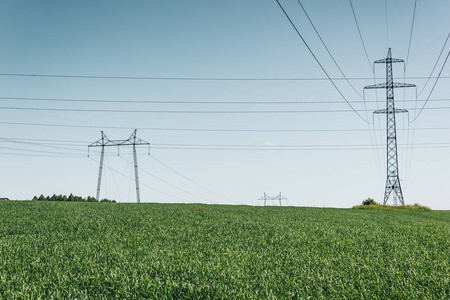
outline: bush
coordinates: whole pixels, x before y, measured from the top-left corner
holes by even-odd
[[[377,204],[374,199],[370,198],[368,198],[362,202],[362,205],[375,205]]]

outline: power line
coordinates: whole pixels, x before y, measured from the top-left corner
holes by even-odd
[[[389,32],[388,15],[388,11],[387,0],[385,0],[385,15],[386,25],[387,41],[387,45],[389,49],[390,47],[390,43]]]
[[[43,143],[29,142],[26,140],[22,139],[14,139],[0,138],[0,142],[13,143],[23,144],[28,145],[34,145],[42,147],[53,148],[72,151],[84,152],[84,151],[80,149],[76,149],[63,147],[58,146],[54,144]]]
[[[334,57],[331,53],[329,49],[323,40],[321,36],[310,18],[307,12],[302,4],[300,0],[297,0],[298,3],[302,9],[309,21],[314,30],[325,48],[328,53],[344,78],[355,92],[360,98],[363,98],[361,94],[358,92],[347,78],[346,76],[337,62]]]
[[[140,184],[161,194],[165,195],[170,197],[184,202],[185,200],[183,199],[168,193],[152,187],[144,183],[142,183]],[[109,166],[106,166],[106,168],[115,173],[122,175],[124,175]],[[95,162],[99,163],[100,162],[96,160],[91,157],[88,157]],[[126,178],[130,180],[133,180],[133,178],[127,176],[123,176]]]
[[[216,196],[231,202],[236,202],[213,191],[197,183],[180,173],[169,166],[158,159],[153,155],[151,157],[160,164],[162,165],[179,176],[190,182],[200,188]]]
[[[152,144],[155,146],[180,146],[184,147],[193,146],[217,147],[221,147],[225,148],[230,147],[257,147],[261,148],[282,147],[280,148],[287,147],[318,147],[316,148],[323,147],[357,147],[362,146],[366,147],[371,146],[366,144],[346,144],[348,143],[342,144],[284,144],[266,145],[244,144],[191,144],[181,143],[177,144],[171,143],[160,143],[158,144]],[[430,142],[418,144],[416,145],[450,145],[450,141],[446,142],[438,141],[440,142]],[[387,146],[384,143],[382,146],[383,147]],[[402,146],[407,144],[397,144]]]
[[[413,162],[408,160],[408,158],[413,151],[411,148],[413,147],[414,143],[414,139],[410,139],[410,132],[412,131],[412,137],[415,134],[414,129],[415,126],[412,127],[412,130],[410,130],[411,128],[410,124],[406,118],[403,118],[403,127],[407,127],[406,136],[406,148],[405,155],[402,155],[404,167],[404,175],[400,177],[404,178],[405,183],[404,187],[408,181],[409,177],[408,173],[408,169],[410,169],[411,165],[408,165],[408,162]],[[403,89],[403,103],[405,106],[405,89]],[[403,71],[404,78],[406,75],[406,63],[405,65],[404,72]],[[405,140],[405,135],[403,135],[402,137],[403,143]],[[404,79],[402,84],[406,84],[406,80]],[[414,108],[417,108],[416,104]]]
[[[15,156],[26,157],[40,157],[59,158],[79,158],[82,156],[75,155],[57,154],[59,155],[51,154],[47,154],[49,155],[43,154],[31,154],[12,152],[0,152],[0,154],[5,155]]]
[[[293,144],[271,145],[263,145],[241,144],[182,144],[154,144],[154,147],[162,146],[185,147],[208,147],[231,148],[236,148],[240,147],[247,148],[260,148],[264,149],[273,148],[316,148],[339,147],[346,147],[350,148],[355,147],[367,147],[371,145],[363,144]],[[429,142],[430,143],[422,143],[416,145],[450,145],[450,142],[444,143],[446,142],[437,142],[433,143]],[[407,146],[407,144],[398,144],[401,146]],[[384,147],[387,145],[382,145],[380,146]]]
[[[375,129],[375,124],[367,123],[369,131],[370,140],[372,149],[372,153],[374,158],[377,171],[378,174],[381,182],[382,179],[381,166],[381,161],[379,155],[379,151],[377,137]],[[355,22],[359,35],[366,57],[373,75],[374,84],[376,84],[375,73],[375,69],[370,60],[362,35],[356,15],[353,5],[352,1],[349,0],[350,5]],[[369,119],[368,115],[367,104],[365,98],[363,98],[364,102],[364,106],[366,111],[366,119]],[[378,107],[378,97],[376,91],[376,102]],[[371,125],[373,125],[373,138],[372,136]]]
[[[297,110],[276,110],[278,111],[270,110],[245,110],[247,111],[239,110],[171,110],[132,110],[110,109],[95,109],[61,108],[48,108],[26,107],[9,107],[1,106],[0,110],[16,110],[39,111],[47,111],[70,112],[82,112],[105,113],[150,113],[173,114],[273,114],[280,113],[284,114],[289,113],[345,113],[355,111],[356,113],[356,110]]]
[[[269,151],[273,152],[282,151],[286,152],[287,151],[347,151],[368,150],[372,150],[374,146],[370,145],[365,146],[353,147],[340,147],[332,148],[334,147],[324,148],[326,147],[320,148],[265,148],[236,148],[202,147],[153,147],[153,149],[166,150],[191,150],[198,151],[196,150],[217,151]],[[446,148],[450,148],[450,144],[436,144],[432,145],[415,146],[409,148],[413,149],[431,149]],[[382,144],[378,147],[382,150]]]
[[[438,63],[445,48],[447,43],[450,36],[450,31],[441,50],[434,66],[423,87],[416,97],[415,108],[416,110],[417,108],[417,96],[420,96],[428,84],[430,79],[431,79],[435,69]],[[411,171],[413,152],[414,148],[412,148],[410,154],[409,163],[407,163],[407,168],[409,165],[409,167],[406,172],[406,176],[409,178]],[[414,122],[415,118],[413,122],[411,145],[414,145],[415,134],[416,128],[416,122]],[[409,125],[410,121],[408,124],[408,128],[410,126]],[[430,97],[431,93],[430,94],[428,97]],[[408,133],[408,137],[409,139],[409,135]],[[438,78],[437,76],[436,79]]]
[[[169,131],[202,132],[365,132],[369,129],[231,129],[193,128],[175,128],[153,127],[140,127],[139,130],[160,131]],[[92,128],[96,129],[100,128],[115,129],[120,129],[127,130],[135,128],[133,127],[107,126],[101,125],[77,125],[59,124],[37,123],[4,122],[0,120],[0,124],[11,125],[34,126],[52,127],[61,128]],[[418,128],[415,130],[450,130],[450,127],[429,127],[427,128]],[[381,129],[377,130],[381,132]]]
[[[439,77],[432,77],[432,73],[433,74],[436,67],[438,63],[445,48],[450,36],[450,31],[448,35],[437,59],[435,64],[422,89],[418,94],[419,97],[422,92],[423,92],[428,83],[431,78],[436,79]],[[441,78],[443,78],[442,76]]]
[[[196,198],[198,198],[208,202],[216,203],[217,205],[217,202],[212,201],[197,195],[192,193],[177,186],[159,177],[140,167],[138,168],[143,172],[160,181],[174,188],[187,194]],[[127,160],[120,156],[121,159],[129,163],[131,163],[131,161]]]
[[[235,110],[236,111],[224,110],[132,110],[110,109],[94,109],[60,108],[48,108],[26,107],[6,107],[2,106],[0,109],[7,110],[16,110],[39,111],[47,111],[70,112],[83,112],[106,113],[151,113],[174,114],[273,114],[280,113],[284,114],[289,113],[338,113],[357,112],[355,109],[351,110],[284,110],[280,110],[276,111],[272,110],[258,110],[260,111],[252,110],[241,111]]]
[[[121,183],[125,175],[126,169],[126,167],[124,171],[122,174],[121,179],[118,186],[118,184],[116,182],[115,178],[113,174],[111,174],[111,176],[113,180],[113,182],[116,188],[116,194],[115,194],[113,199],[115,200],[116,196],[119,195],[119,200],[122,201],[122,200],[119,193],[119,186]],[[111,169],[111,163],[109,161],[108,157],[106,157],[107,166]],[[99,201],[100,201],[100,198],[98,194],[96,200]],[[105,185],[105,189],[107,192],[107,189]],[[120,173],[119,174],[120,176]]]
[[[51,155],[57,155],[55,156],[62,155],[69,155],[75,157],[82,157],[85,155],[79,155],[71,153],[67,153],[51,151],[38,150],[28,149],[19,148],[11,147],[0,146],[1,149],[13,150],[18,151],[26,152],[43,153]]]
[[[352,2],[353,1],[349,0],[352,11],[354,18],[358,31],[362,45],[364,49],[365,54],[372,72],[374,72],[374,68],[373,67],[366,48],[362,35],[357,19]]]
[[[124,103],[128,104],[132,103],[141,104],[202,104],[213,105],[218,104],[256,105],[279,105],[302,104],[342,104],[342,101],[333,101],[329,100],[319,101],[314,101],[310,100],[306,101],[189,101],[157,100],[120,100],[98,99],[65,98],[47,98],[25,97],[12,97],[2,96],[0,99],[8,100],[31,101],[67,102],[96,103]],[[375,103],[378,102],[374,100],[372,101],[356,100],[348,102],[355,104],[362,103]],[[429,99],[433,101],[450,101],[450,99]],[[411,102],[416,101],[416,99],[408,99],[403,102]]]
[[[408,63],[409,56],[410,52],[412,37],[413,33],[414,23],[415,19],[416,11],[417,0],[415,0],[414,7],[412,22],[410,34],[408,49],[407,54],[405,65],[405,70],[406,70]]]
[[[56,145],[75,146],[79,146],[85,148],[85,144],[90,143],[87,141],[65,140],[53,139],[40,139],[20,138],[16,138],[0,137],[1,142],[5,142],[24,141],[28,141],[43,142],[41,143],[37,143],[35,144],[48,145]],[[31,143],[29,144],[33,144],[35,143]]]
[[[131,110],[109,109],[88,109],[66,108],[48,108],[26,107],[6,107],[2,106],[0,110],[16,110],[39,111],[47,111],[70,112],[82,112],[105,113],[150,113],[173,114],[282,114],[305,113],[345,113],[354,112],[360,114],[357,112],[364,112],[367,110],[357,110],[351,107],[353,109],[343,109],[339,110],[335,109],[325,110],[244,110],[174,110]],[[428,109],[450,109],[450,107],[433,107]],[[409,110],[414,110],[414,108],[409,108]]]
[[[251,148],[249,147],[258,148],[275,148],[298,147],[318,147],[316,148],[325,147],[365,147],[370,145],[362,144],[284,144],[266,145],[244,144],[197,144],[175,143],[153,143],[151,148],[158,147],[170,146],[183,147],[216,147],[229,148],[244,147]],[[0,138],[0,142],[13,143],[23,143],[29,145],[34,145],[41,146],[41,143],[23,142],[24,140],[45,141],[38,139],[22,139]],[[450,142],[447,143],[443,142],[431,142],[427,143],[417,144],[420,145],[445,145],[450,144]],[[57,147],[60,149],[71,151],[85,152],[79,149],[71,148]],[[70,142],[72,141],[58,140],[51,140],[58,142]],[[434,129],[443,129],[450,130],[450,126],[449,128],[431,128]],[[28,151],[28,149],[8,148],[9,149],[25,150]],[[49,153],[62,153],[60,152],[56,152],[42,151]],[[431,129],[429,128],[422,128],[425,129]],[[48,145],[54,145],[52,144],[45,144]],[[383,147],[386,145],[380,145]]]
[[[344,150],[368,150],[373,148],[373,145],[359,144],[301,144],[273,145],[269,146],[265,145],[239,144],[227,145],[229,144],[162,144],[155,144],[151,147],[154,149],[189,150],[214,150],[247,151],[295,151]],[[85,155],[79,155],[71,153],[29,149],[0,146],[0,149],[4,149],[17,151],[39,153],[51,155],[74,157],[85,157]],[[445,148],[450,147],[450,142],[430,142],[426,143],[417,143],[413,148]],[[194,184],[211,193],[215,194],[214,192],[194,182],[193,181],[154,157],[153,157],[156,161],[180,176]],[[80,151],[77,149],[63,148],[67,151]],[[385,147],[385,144],[377,146],[381,148]],[[403,144],[399,144],[399,146],[406,146]],[[218,196],[230,201],[222,196]],[[34,145],[32,142],[28,145]]]
[[[378,143],[377,134],[375,130],[375,123],[373,123],[373,138],[372,135],[372,127],[370,123],[368,123],[369,132],[372,149],[373,154],[378,175],[379,175],[380,181],[382,180],[381,165],[380,155],[379,150]],[[376,83],[375,70],[374,65],[372,65],[371,61],[368,55],[367,49],[365,45],[356,15],[353,5],[352,0],[349,0],[350,5],[359,35],[365,54],[371,70],[373,74],[373,80],[375,85]],[[377,107],[379,110],[378,103],[378,94],[379,93],[375,92],[376,98]],[[366,118],[368,119],[366,102],[365,101],[366,114]]]
[[[38,74],[16,73],[0,73],[0,76],[19,77],[45,78],[88,79],[106,79],[129,80],[157,80],[180,81],[327,81],[331,79],[327,77],[321,78],[256,78],[234,77],[160,77],[156,76],[154,77],[124,76],[112,76],[90,75],[74,75],[52,74]],[[350,77],[346,79],[344,78],[332,77],[332,81],[347,80],[364,80],[371,79],[373,78],[359,77]],[[426,79],[426,77],[409,77],[406,79]],[[450,78],[449,76],[444,78]]]
[[[411,122],[414,122],[419,116],[425,108],[425,107],[428,102],[428,100],[434,90],[435,87],[439,79],[439,76],[442,72],[446,64],[450,54],[450,51],[449,51],[445,60],[439,73],[438,77],[435,82],[426,101],[425,102],[419,112],[416,116]]]
[[[306,151],[350,151],[371,150],[374,148],[370,145],[359,145],[361,146],[347,147],[335,147],[303,148],[289,148],[285,147],[281,148],[275,148],[271,147],[263,148],[256,148],[252,147],[248,148],[234,148],[226,147],[222,148],[218,147],[195,147],[159,146],[152,147],[156,150],[183,150],[206,151],[234,151],[232,152],[240,151],[249,152],[253,151],[258,152],[268,151],[273,152]],[[79,155],[60,152],[41,151],[29,149],[24,149],[9,147],[0,147],[0,149],[12,150],[15,152],[0,152],[4,154],[15,156],[42,157],[67,158],[83,158],[87,156],[83,155]],[[431,149],[450,148],[450,143],[431,143],[417,144],[409,149]],[[21,153],[16,151],[27,152],[33,152],[33,154],[29,153]],[[108,155],[115,158],[118,155]],[[378,148],[383,149],[381,144]],[[43,154],[34,154],[37,152],[41,153]],[[232,200],[226,199],[229,201],[236,202]]]
[[[300,33],[297,28],[288,15],[279,1],[280,0],[276,0],[276,1],[283,12],[303,42],[309,51],[321,68],[322,70],[338,92],[345,101],[351,108],[364,122],[368,123],[368,121],[363,118],[353,107],[342,93],[328,74],[322,65],[313,52]]]

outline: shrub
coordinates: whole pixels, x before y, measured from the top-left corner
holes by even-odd
[[[377,204],[374,199],[370,198],[368,198],[362,202],[362,205],[375,205]]]

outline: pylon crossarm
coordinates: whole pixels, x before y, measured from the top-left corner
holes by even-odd
[[[378,84],[366,86],[365,85],[364,89],[385,89],[391,87],[386,83],[382,83]],[[393,88],[401,88],[412,87],[416,87],[416,84],[402,83],[393,82]]]
[[[87,147],[96,147],[115,146],[124,146],[129,145],[127,146],[145,145],[149,145],[151,144],[141,139],[136,137],[136,133],[136,129],[131,136],[126,140],[109,140],[102,130],[102,138],[91,144]]]
[[[384,59],[377,60],[373,63],[400,63],[405,61],[401,59],[391,58],[388,58]]]
[[[136,145],[149,145],[151,144],[145,141],[140,139],[135,139],[137,140],[133,143]]]
[[[109,140],[105,142],[102,143],[100,139],[99,141],[97,141],[89,145],[88,147],[95,147],[112,146],[116,146],[118,145],[114,143],[114,141]]]
[[[105,144],[102,144],[102,140],[97,141],[88,146],[89,147],[108,146],[124,146],[143,145],[149,145],[151,144],[141,139],[136,139],[136,141],[128,140],[109,140],[108,138],[108,140],[103,143]]]
[[[271,197],[267,196],[266,192],[265,194],[264,192],[264,196],[259,198],[258,197],[258,201],[264,201],[264,206],[266,206],[266,204],[267,200],[272,201],[279,201],[281,207],[281,203],[282,201],[286,201],[288,200],[287,198],[282,196],[280,192],[277,196]]]
[[[377,110],[372,113],[374,114],[386,114],[387,112],[387,110],[385,109],[380,109],[382,110]],[[407,113],[408,111],[409,110],[403,109],[395,109],[395,113]]]

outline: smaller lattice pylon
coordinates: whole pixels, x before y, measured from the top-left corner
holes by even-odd
[[[281,191],[277,197],[276,197],[279,202],[279,205],[282,206],[282,201],[287,201],[287,198],[286,198],[281,195]]]
[[[273,201],[278,201],[280,206],[282,206],[282,201],[287,201],[287,198],[283,197],[281,193],[281,191],[277,196],[273,197],[269,197],[265,192],[264,195],[264,196],[259,198],[258,201],[258,202],[262,201],[264,202],[264,206],[267,206],[267,200],[271,200],[273,204]]]
[[[264,195],[264,196],[259,198],[258,201],[258,202],[263,201],[264,205],[262,206],[266,206],[267,200],[269,198],[265,192]]]
[[[88,157],[89,155],[89,149],[92,147],[102,147],[100,162],[98,180],[96,200],[100,202],[100,191],[102,174],[104,157],[104,148],[107,146],[117,146],[119,150],[120,146],[133,146],[133,150],[134,164],[135,173],[136,193],[137,203],[140,203],[140,194],[138,172],[136,146],[147,145],[150,153],[150,143],[147,142],[141,139],[136,136],[137,129],[135,129],[131,136],[125,140],[110,140],[101,130],[101,138],[88,146]]]

